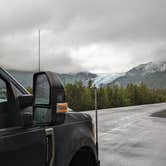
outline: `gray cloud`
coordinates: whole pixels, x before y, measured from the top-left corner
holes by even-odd
[[[155,50],[157,51],[154,51],[152,55],[153,55],[153,59],[159,61],[166,61],[166,43],[164,44],[160,47]]]
[[[83,67],[80,63],[72,58],[68,55],[68,52],[62,51],[58,52],[56,52],[52,55],[49,55],[49,57],[45,57],[44,59],[41,59],[41,69],[46,70],[50,70],[55,71],[59,73],[68,73],[70,72],[75,73],[77,71],[86,71],[87,69]]]
[[[1,41],[0,48],[0,52],[1,66],[6,67],[4,68],[23,70],[38,70],[38,56],[37,39],[36,41],[32,38],[21,38],[19,41],[17,38],[13,37],[12,39],[6,39],[6,41]],[[80,71],[86,71],[87,69],[82,66],[81,65],[77,60],[73,59],[65,49],[59,49],[55,50],[54,48],[47,50],[49,49],[46,44],[46,47],[41,48],[41,69],[44,70],[50,70],[55,71],[60,73],[64,73]],[[25,44],[24,48],[22,45],[24,45]]]
[[[126,48],[130,64],[126,64],[125,66],[130,66],[148,61],[164,59],[165,51],[166,35],[165,31],[166,27],[166,1],[164,0],[106,0],[72,0],[68,1],[64,0],[59,1],[55,0],[39,1],[41,0],[16,0],[12,1],[8,0],[1,0],[0,5],[0,54],[1,60],[0,64],[8,68],[12,68],[28,70],[32,70],[36,69],[37,59],[37,29],[41,28],[41,44],[42,59],[44,59],[43,69],[49,69],[64,72],[70,72],[88,70],[99,68],[96,70],[108,71],[112,71],[111,67],[103,67],[107,65],[95,64],[93,61],[91,66],[84,63],[89,59],[85,59],[83,64],[79,58],[71,55],[71,49],[77,50],[78,48],[87,47],[87,53],[90,47],[94,44],[100,47],[100,45],[107,45],[109,50],[110,45],[115,47],[118,51],[118,55],[114,52],[114,54],[108,52],[110,60],[116,56],[120,56],[120,50],[122,57],[124,48]],[[96,58],[102,58],[103,55],[97,56],[99,50],[95,51]],[[100,53],[104,55],[106,52]]]
[[[5,31],[8,33],[12,31],[31,30],[35,28],[44,27],[53,29],[55,31],[63,31],[66,35],[66,33],[71,32],[66,36],[70,37],[74,35],[77,39],[80,38],[92,40],[104,40],[121,39],[150,38],[152,39],[157,37],[160,38],[165,38],[166,36],[165,30],[166,26],[165,12],[166,4],[166,0],[123,0],[125,1],[117,0],[90,0],[73,0],[67,1],[63,0],[59,1],[60,2],[51,0],[45,1],[35,0],[37,1],[27,0],[23,1],[19,0],[12,1],[8,1],[4,1],[4,6],[2,1],[0,18],[1,24],[1,31]]]

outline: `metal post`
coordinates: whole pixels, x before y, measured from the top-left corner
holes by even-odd
[[[95,88],[95,112],[96,126],[96,149],[97,155],[97,159],[99,159],[99,154],[98,141],[98,113],[97,100],[97,88]]]
[[[38,70],[40,73],[40,30],[38,30]]]

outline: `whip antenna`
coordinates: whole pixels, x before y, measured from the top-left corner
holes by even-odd
[[[95,117],[96,121],[95,119],[96,125],[96,149],[97,155],[97,159],[99,159],[99,149],[98,145],[99,147],[98,142],[98,113],[97,100],[97,89],[95,86]]]
[[[38,31],[38,70],[40,73],[40,28]]]

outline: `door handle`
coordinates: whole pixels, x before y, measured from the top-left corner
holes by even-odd
[[[55,137],[54,133],[55,135],[54,130],[53,128],[47,128],[45,129],[47,144],[47,165],[49,166],[53,166],[55,157]]]

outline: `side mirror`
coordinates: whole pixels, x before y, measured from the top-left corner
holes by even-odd
[[[35,119],[36,123],[40,123],[43,124],[43,123],[47,124],[51,123],[56,122],[57,103],[61,103],[65,102],[65,94],[64,87],[61,81],[58,76],[54,73],[50,72],[41,72],[34,74],[33,81],[33,92],[34,98],[33,109],[34,121]]]
[[[33,124],[33,116],[31,112],[22,112],[21,114],[22,126],[27,127],[34,125]]]
[[[33,102],[33,96],[31,95],[20,95],[22,96],[18,96],[19,107],[22,109],[28,107],[28,106],[32,106]]]

